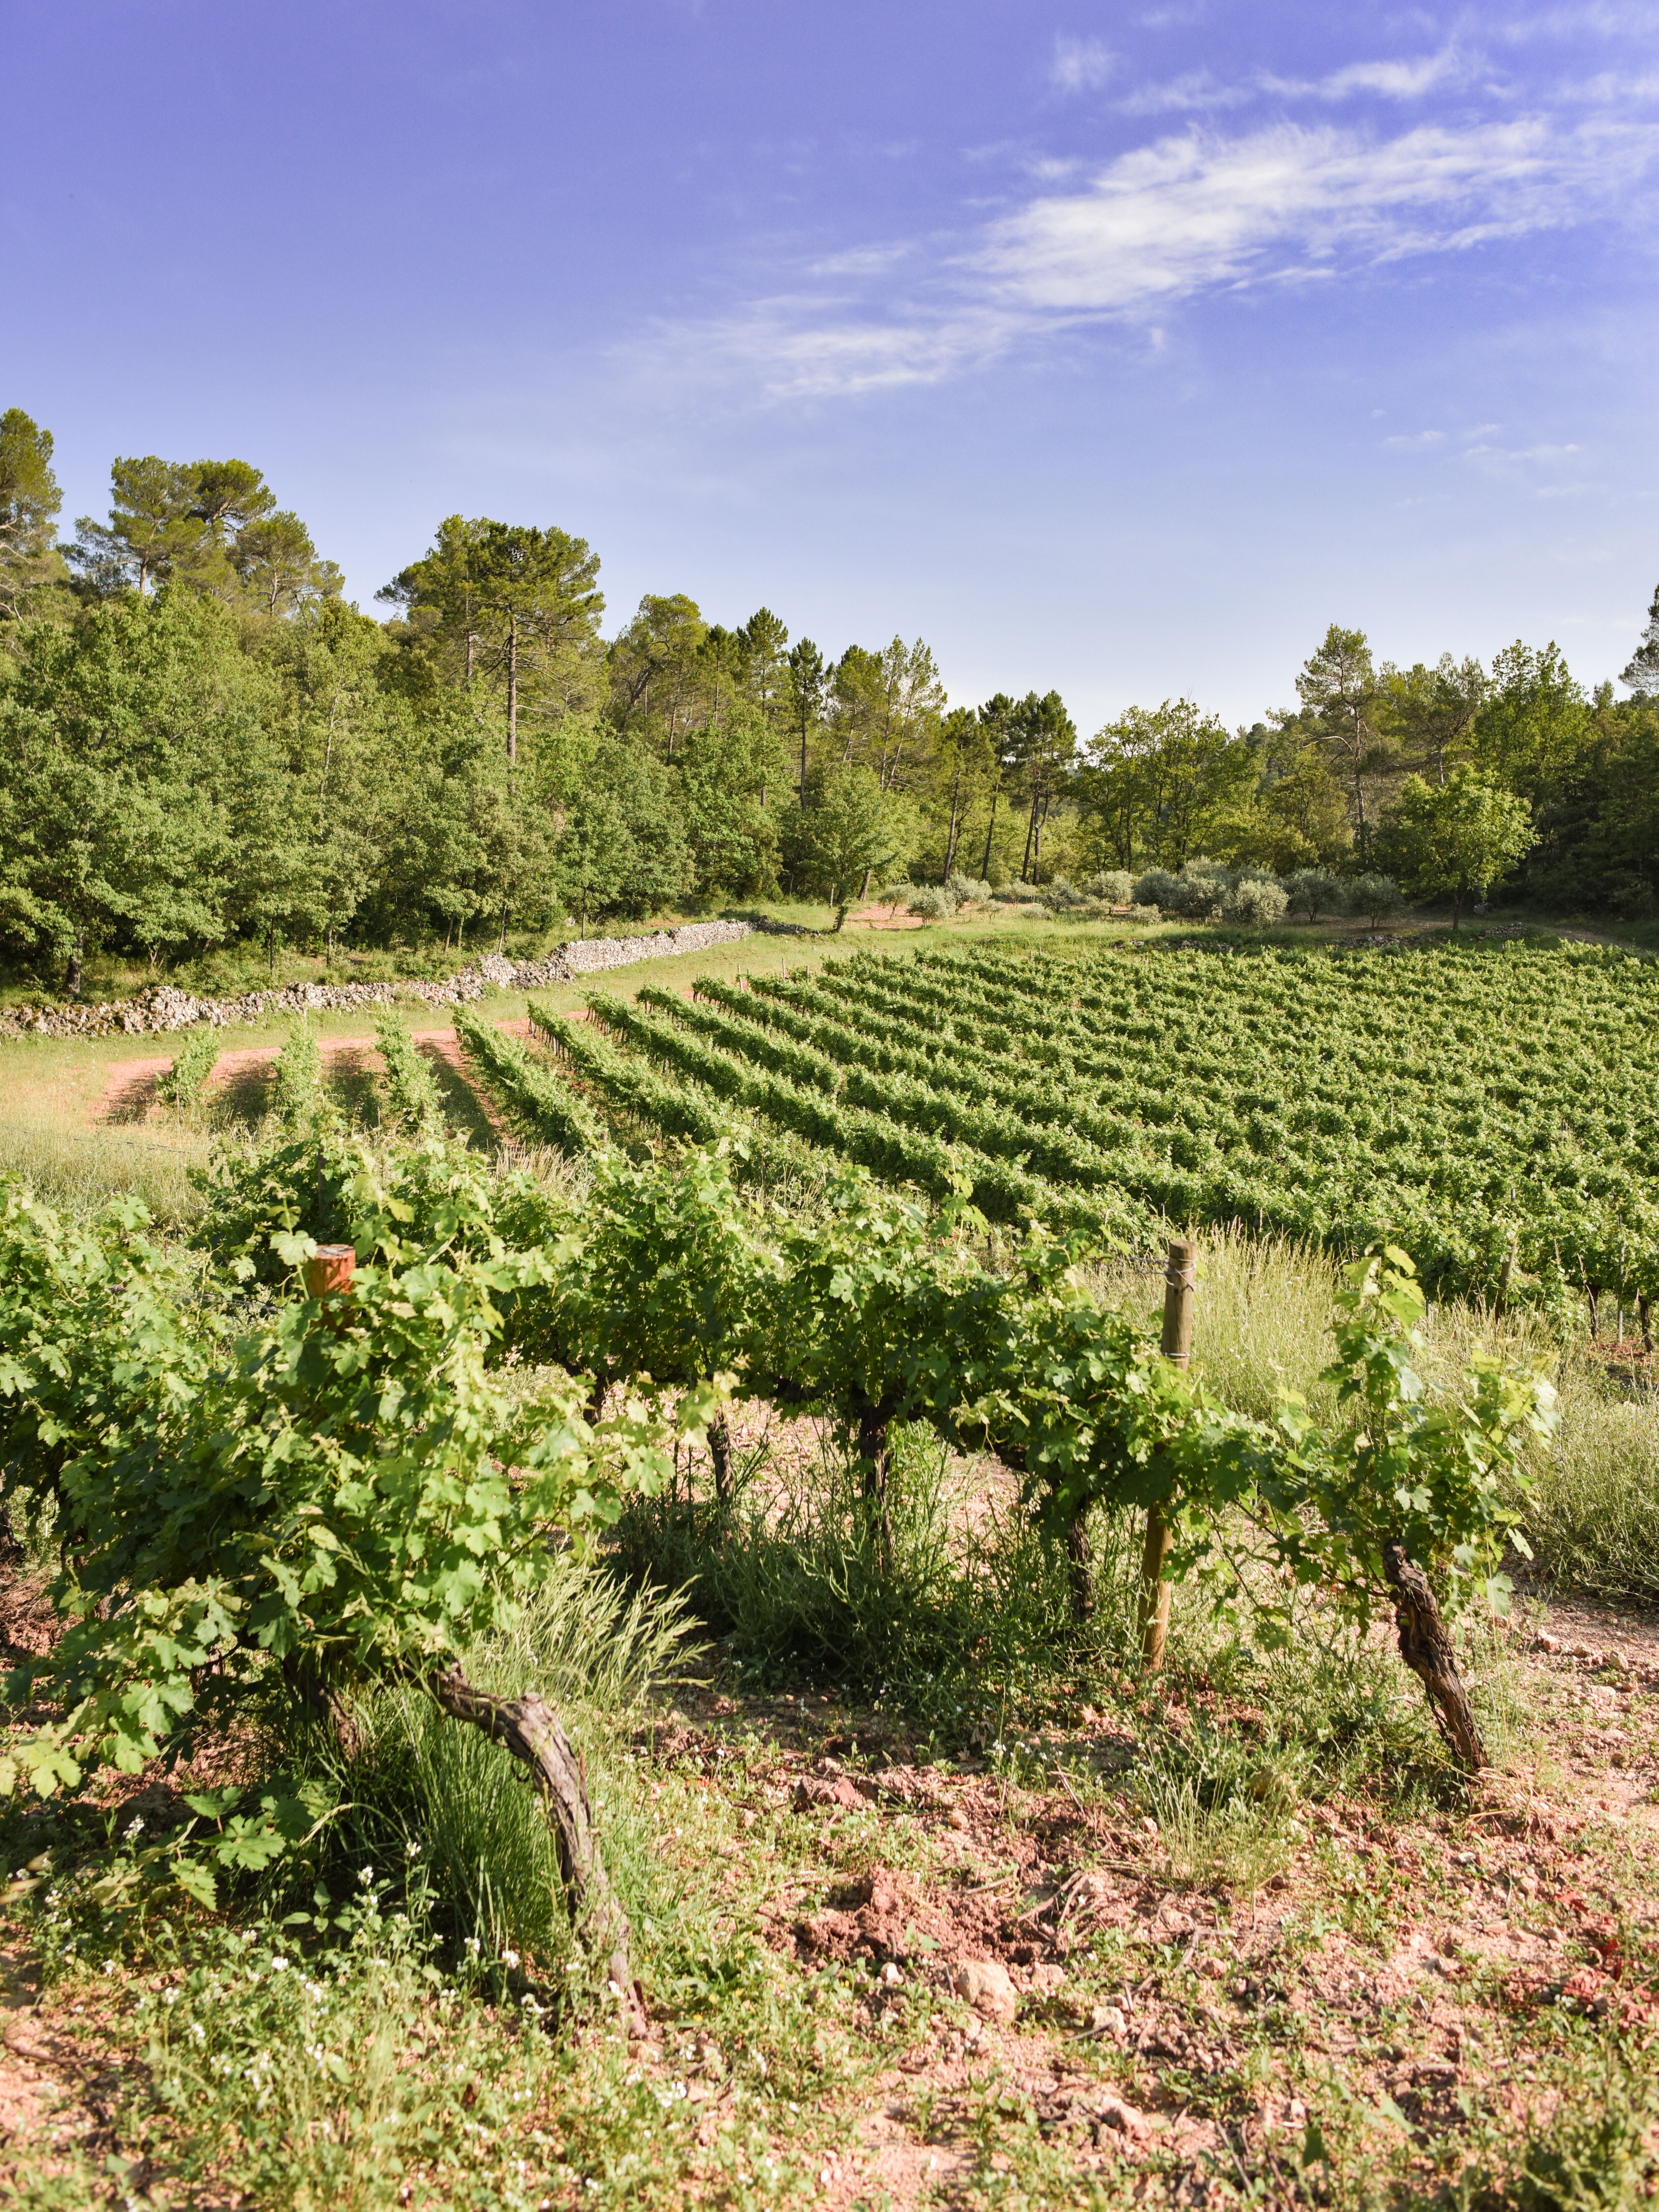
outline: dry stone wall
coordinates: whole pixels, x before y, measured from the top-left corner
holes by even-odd
[[[471,1002],[491,989],[532,989],[569,981],[584,975],[740,941],[758,926],[744,921],[701,922],[635,936],[573,940],[560,945],[544,961],[520,963],[490,954],[446,981],[330,984],[304,983],[222,999],[200,998],[166,984],[150,986],[130,1000],[93,1006],[21,1007],[0,1012],[0,1036],[81,1036],[142,1035],[179,1030],[204,1022],[217,1026],[262,1024],[319,1010],[353,1010],[414,1000],[441,1006]]]

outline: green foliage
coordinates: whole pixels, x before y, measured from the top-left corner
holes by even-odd
[[[327,1109],[320,1048],[313,1029],[304,1020],[295,1023],[276,1060],[269,1111],[276,1123],[289,1133],[313,1127]]]
[[[222,1047],[218,1031],[210,1024],[201,1024],[193,1029],[186,1042],[157,1085],[157,1095],[162,1101],[181,1109],[191,1109],[199,1103],[204,1086],[216,1066]]]
[[[441,1205],[416,1177],[383,1176],[364,1158],[349,1194],[366,1260],[343,1305],[290,1294],[242,1328],[182,1293],[179,1267],[146,1237],[142,1207],[118,1203],[90,1228],[73,1231],[12,1190],[3,1211],[3,1460],[13,1484],[36,1506],[53,1504],[61,1562],[53,1599],[70,1623],[49,1667],[64,1717],[15,1743],[3,1774],[46,1791],[77,1784],[88,1760],[132,1771],[256,1691],[274,1663],[337,1696],[379,1681],[422,1682],[483,1633],[505,1632],[549,1571],[548,1526],[564,1525],[579,1544],[616,1516],[623,1492],[661,1480],[664,1419],[637,1395],[599,1427],[584,1419],[580,1380],[550,1374],[538,1393],[510,1401],[488,1373],[504,1337],[503,1301],[552,1279],[556,1253],[504,1245],[479,1184],[452,1175]],[[214,1847],[221,1863],[245,1863],[312,1825],[305,1808],[276,1802]],[[279,1232],[270,1240],[281,1261],[296,1268],[315,1245],[310,1237]],[[689,1397],[678,1417],[695,1430],[707,1401]]]
[[[1584,1285],[1659,1296],[1659,1225],[1648,1186],[1659,1162],[1634,1103],[1652,1079],[1652,970],[1645,963],[1598,949],[1509,946],[1496,953],[1328,956],[1273,951],[1225,965],[1207,952],[1079,957],[982,947],[904,961],[862,955],[803,979],[760,980],[741,994],[711,979],[698,986],[706,1006],[605,1012],[619,1032],[771,1121],[943,1196],[952,1172],[972,1172],[974,1203],[996,1220],[1042,1219],[1133,1250],[1156,1244],[1163,1224],[1239,1224],[1349,1255],[1390,1241],[1413,1250],[1431,1288],[1533,1305],[1562,1321]]]
[[[376,1025],[376,1043],[386,1064],[390,1117],[403,1130],[424,1135],[441,1135],[446,1123],[440,1090],[429,1063],[419,1052],[407,1030],[389,1014],[381,1017]]]
[[[459,1009],[454,1024],[467,1058],[478,1073],[488,1091],[516,1124],[573,1156],[605,1149],[608,1140],[605,1127],[592,1109],[574,1094],[552,1066],[528,1053],[523,1045],[478,1016]]]
[[[1498,1566],[1506,1546],[1529,1554],[1517,1516],[1534,1486],[1523,1456],[1528,1437],[1548,1438],[1556,1426],[1556,1392],[1544,1374],[1519,1371],[1490,1354],[1476,1352],[1457,1391],[1435,1402],[1427,1398],[1420,1370],[1425,1302],[1409,1256],[1391,1247],[1346,1268],[1334,1323],[1338,1357],[1321,1379],[1335,1392],[1339,1422],[1317,1428],[1304,1407],[1290,1404],[1279,1423],[1298,1449],[1296,1465],[1263,1487],[1276,1509],[1274,1553],[1302,1581],[1333,1584],[1367,1613],[1382,1589],[1381,1547],[1392,1539],[1428,1571],[1444,1577],[1454,1607],[1473,1583],[1495,1613],[1507,1612],[1511,1585]],[[1311,1507],[1324,1533],[1316,1546],[1304,1549],[1303,1525]]]
[[[1534,841],[1528,800],[1483,779],[1466,763],[1453,769],[1443,785],[1431,786],[1416,775],[1407,780],[1387,826],[1385,848],[1402,878],[1422,896],[1452,894],[1455,923],[1472,887],[1483,888],[1503,878]]]
[[[803,830],[802,869],[805,883],[827,897],[842,917],[866,880],[902,857],[893,811],[878,776],[867,767],[854,764],[831,770],[811,795]]]

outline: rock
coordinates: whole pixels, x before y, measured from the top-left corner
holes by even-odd
[[[1032,1980],[1035,1990],[1044,1992],[1052,1992],[1062,1986],[1066,1978],[1066,1970],[1057,1964],[1040,1963],[1032,1969]]]
[[[1562,1649],[1561,1638],[1544,1632],[1539,1632],[1534,1639],[1534,1649],[1546,1653],[1559,1653]]]
[[[968,1815],[959,1806],[951,1809],[947,1817],[947,1824],[952,1829],[960,1832],[968,1831],[970,1824]]]
[[[276,1016],[321,1009],[348,1010],[413,999],[433,1005],[471,1004],[491,988],[532,989],[570,981],[578,975],[743,940],[756,927],[746,921],[693,923],[635,937],[572,940],[558,947],[544,962],[514,963],[496,953],[483,954],[472,966],[442,981],[416,981],[371,984],[305,982],[276,989],[255,990],[228,1000],[199,1000],[167,984],[149,985],[129,1000],[100,1005],[15,1008],[0,1014],[0,1036],[29,1034],[62,1036],[167,1032],[204,1021],[216,1026],[257,1024]],[[788,933],[790,925],[777,925],[777,933]]]
[[[813,1777],[804,1778],[797,1783],[793,1800],[795,1809],[803,1811],[813,1808],[857,1808],[866,1803],[862,1795],[850,1780],[842,1776],[833,1780]]]
[[[957,1993],[981,2015],[1005,2024],[1012,2022],[1018,2014],[1019,1998],[1006,1969],[999,1962],[992,1960],[966,1960],[957,1971],[953,1979]]]
[[[1097,2005],[1091,2008],[1088,2022],[1090,2032],[1096,2034],[1109,2033],[1120,2037],[1127,2034],[1127,2023],[1122,2010],[1115,2005]]]
[[[1116,2096],[1109,2094],[1102,2100],[1097,2110],[1098,2118],[1104,2126],[1123,2136],[1127,2140],[1139,2143],[1145,2142],[1151,2135],[1151,2124],[1144,2114]]]

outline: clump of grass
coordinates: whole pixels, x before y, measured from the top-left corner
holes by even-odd
[[[143,1200],[157,1222],[167,1226],[183,1226],[200,1210],[200,1199],[191,1182],[191,1171],[206,1168],[211,1157],[211,1141],[207,1132],[187,1128],[163,1132],[100,1126],[82,1130],[66,1125],[62,1113],[46,1108],[9,1115],[0,1133],[0,1169],[31,1188],[42,1202],[68,1214],[95,1212],[116,1192],[131,1193]]]
[[[458,1725],[413,1688],[382,1691],[352,1711],[345,1749],[331,1728],[281,1713],[282,1756],[298,1780],[319,1782],[341,1808],[305,1863],[280,1864],[280,1894],[292,1902],[319,1880],[335,1895],[349,1893],[363,1864],[386,1870],[400,1896],[459,1952],[472,1937],[491,1958],[510,1949],[545,1965],[563,1960],[569,1944],[555,1846],[541,1802],[511,1757],[477,1729]],[[628,1794],[620,1736],[652,1686],[685,1664],[690,1622],[682,1601],[652,1589],[624,1590],[608,1573],[565,1555],[511,1632],[475,1648],[465,1661],[470,1677],[496,1695],[538,1691],[556,1705],[583,1749],[608,1856],[636,1862],[624,1818]],[[615,1866],[625,1899],[629,1884]]]
[[[998,1492],[984,1473],[954,1458],[925,1427],[898,1426],[892,1431],[890,1475],[891,1550],[886,1553],[863,1503],[861,1466],[828,1435],[816,1460],[787,1480],[758,1453],[738,1470],[733,1498],[723,1510],[700,1486],[687,1495],[631,1502],[616,1531],[620,1559],[631,1576],[685,1586],[688,1600],[741,1667],[762,1680],[811,1679],[899,1691],[921,1710],[940,1702],[949,1684],[1043,1672],[1072,1646],[1064,1571],[1009,1492]]]
[[[1526,1517],[1538,1577],[1550,1585],[1581,1590],[1611,1603],[1651,1603],[1659,1599],[1659,1399],[1649,1391],[1637,1397],[1620,1396],[1606,1381],[1571,1365],[1563,1377],[1561,1423],[1556,1437],[1536,1466],[1537,1488]]]

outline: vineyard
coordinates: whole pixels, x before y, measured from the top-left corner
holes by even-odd
[[[0,1181],[0,1460],[33,1640],[15,1646],[0,1785],[9,1908],[52,1961],[59,2007],[128,1973],[139,1991],[108,2032],[149,2053],[107,2140],[195,2186],[232,2169],[251,2203],[358,2205],[712,2202],[870,2202],[823,2181],[887,2091],[916,2146],[983,2144],[984,2191],[915,2201],[1101,2203],[1097,2179],[1168,2177],[1171,2203],[1226,2149],[1258,2202],[1292,2156],[1298,2204],[1360,2203],[1382,2158],[1409,2203],[1443,2170],[1494,2207],[1558,2201],[1492,2192],[1535,2141],[1500,2105],[1506,2059],[1457,2069],[1444,2112],[1389,2070],[1456,1962],[1447,1934],[1387,1986],[1375,1954],[1453,1911],[1471,1944],[1538,1903],[1539,1936],[1463,1999],[1487,2049],[1508,2036],[1577,2111],[1593,2063],[1614,2133],[1582,2147],[1552,2118],[1537,2152],[1637,2170],[1659,1965],[1635,1918],[1583,1969],[1571,1929],[1597,1876],[1518,1754],[1511,1580],[1562,1426],[1563,1336],[1589,1294],[1648,1315],[1651,989],[1643,963],[1512,948],[1455,955],[973,951],[589,1000],[586,1021],[533,1006],[528,1037],[460,1010],[457,1039],[503,1148],[452,1127],[456,1080],[388,1016],[368,1126],[303,1028],[282,1048],[257,1124],[227,1125],[187,1216],[159,1222],[130,1194],[74,1216]],[[1211,1370],[1219,1224],[1308,1279],[1318,1366],[1247,1407]],[[60,2142],[57,2166],[16,2167],[25,2201],[122,2203]],[[206,1048],[183,1046],[164,1111],[193,1127],[213,1113]],[[1121,1289],[1111,1256],[1164,1268],[1162,1339]],[[1399,1863],[1325,1855],[1309,1823],[1364,1823]],[[1299,2040],[1310,2007],[1364,2087],[1339,2096]],[[1472,1292],[1449,1358],[1427,1293]],[[1454,1818],[1468,1896],[1448,1903]],[[1473,2111],[1491,2136],[1444,2148]]]
[[[1645,961],[1590,948],[1537,949],[1510,944],[1482,954],[1174,951],[1059,954],[989,948],[902,959],[861,954],[803,977],[701,981],[690,1003],[647,988],[633,1001],[596,991],[588,1024],[532,1010],[541,1054],[487,1041],[477,1023],[463,1030],[482,1079],[520,1122],[567,1149],[659,1136],[706,1141],[744,1131],[761,1172],[830,1155],[940,1200],[960,1191],[994,1225],[1034,1222],[1111,1251],[1152,1252],[1170,1229],[1236,1223],[1352,1255],[1388,1240],[1409,1249],[1432,1291],[1564,1314],[1607,1298],[1647,1319],[1659,1272],[1659,1139],[1646,1106],[1659,1077],[1659,986]]]

